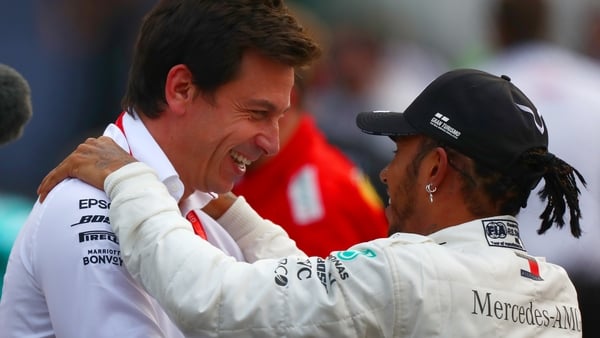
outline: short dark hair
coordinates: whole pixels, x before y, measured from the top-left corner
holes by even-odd
[[[150,117],[157,117],[166,103],[164,92],[166,76],[173,65],[184,64],[190,69],[195,85],[205,94],[212,94],[222,85],[234,79],[238,72],[244,52],[253,49],[274,60],[293,67],[297,69],[308,65],[321,54],[319,46],[306,32],[302,25],[293,17],[281,0],[235,0],[225,1],[203,0],[162,0],[145,16],[136,43],[126,92],[122,104],[125,110],[133,109]]]
[[[31,96],[29,84],[21,74],[11,67],[0,64],[0,145],[4,144],[17,139],[22,135],[25,126],[30,119],[32,115]]]

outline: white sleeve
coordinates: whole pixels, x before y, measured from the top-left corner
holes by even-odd
[[[281,227],[268,220],[264,219],[255,212],[241,195],[218,221],[227,231],[237,243],[249,263],[260,259],[271,258],[277,258],[292,255],[305,256],[304,252],[297,248],[295,241],[291,240],[286,231]]]
[[[133,276],[155,297],[182,331],[189,337],[215,337],[348,336],[386,336],[394,325],[385,319],[393,317],[393,302],[388,294],[394,285],[389,274],[384,272],[387,265],[386,254],[376,248],[356,252],[326,258],[298,256],[260,260],[253,263],[237,262],[193,233],[186,219],[180,216],[178,206],[150,168],[141,163],[133,163],[126,166],[111,174],[105,182],[105,189],[112,199],[110,213],[111,223],[120,240],[124,263]],[[246,237],[246,232],[235,236],[239,238]]]

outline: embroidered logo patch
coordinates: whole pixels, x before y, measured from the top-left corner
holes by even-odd
[[[509,220],[495,219],[491,220],[483,220],[482,223],[484,232],[489,246],[504,247],[525,251],[522,244],[519,234],[519,229],[517,223]]]
[[[438,112],[431,118],[430,123],[431,125],[452,137],[456,139],[458,139],[462,132],[458,130],[453,127],[449,124],[450,119],[446,116]]]

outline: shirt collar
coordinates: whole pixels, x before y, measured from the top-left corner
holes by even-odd
[[[183,214],[187,214],[190,210],[195,209],[200,209],[207,205],[211,200],[217,197],[217,195],[213,193],[209,193],[203,192],[196,190],[194,193],[180,203],[180,208]]]
[[[172,197],[179,201],[183,195],[184,190],[184,186],[177,173],[165,154],[149,132],[139,117],[136,112],[132,114],[125,113],[122,120],[123,124],[124,133],[114,124],[110,124],[105,131],[104,135],[111,137],[122,147],[129,152],[138,160],[147,164],[156,171],[159,178],[166,186]]]

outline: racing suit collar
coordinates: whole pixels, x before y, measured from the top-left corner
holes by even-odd
[[[438,244],[451,246],[455,243],[462,245],[466,243],[478,243],[493,247],[508,248],[522,251],[526,251],[519,235],[518,223],[515,217],[508,215],[503,215],[494,217],[478,219],[461,224],[442,229],[428,236],[434,240]]]

